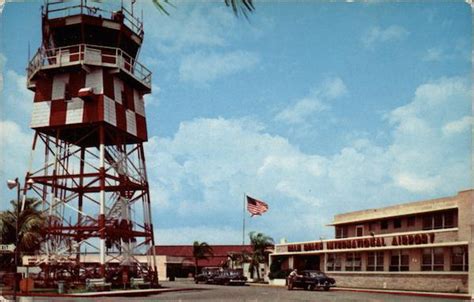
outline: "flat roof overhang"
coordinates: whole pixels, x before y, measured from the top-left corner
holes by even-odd
[[[406,245],[391,246],[360,248],[338,249],[330,249],[310,251],[288,252],[283,252],[270,254],[271,257],[280,256],[305,255],[313,255],[332,253],[345,253],[352,252],[375,251],[393,250],[406,249],[416,249],[425,248],[442,247],[461,246],[465,246],[469,245],[469,241],[455,241],[451,242],[446,242],[434,243],[418,245]]]
[[[451,197],[447,198],[443,198],[425,201],[397,205],[376,209],[371,209],[352,212],[336,215],[334,217],[334,221],[326,226],[334,226],[346,224],[351,224],[385,219],[397,217],[414,215],[458,208],[458,201],[456,197]]]

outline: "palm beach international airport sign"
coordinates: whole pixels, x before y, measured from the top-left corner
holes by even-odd
[[[371,237],[347,239],[339,239],[328,241],[307,242],[307,243],[290,244],[285,246],[277,246],[276,252],[297,252],[310,251],[335,250],[362,249],[392,246],[394,247],[401,246],[408,246],[430,244],[435,243],[435,233],[420,233],[418,234],[412,234],[382,237]],[[286,246],[288,250],[284,250]]]

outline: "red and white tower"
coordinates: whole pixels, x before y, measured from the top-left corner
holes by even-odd
[[[38,198],[48,219],[48,224],[45,230],[46,238],[36,263],[43,268],[45,279],[71,276],[76,280],[85,277],[106,277],[124,285],[133,276],[149,278],[156,283],[157,278],[155,258],[152,254],[154,242],[149,192],[143,145],[147,140],[147,132],[143,96],[151,92],[151,72],[137,61],[144,34],[142,21],[133,15],[133,2],[130,10],[121,5],[114,11],[92,6],[86,0],[61,2],[63,1],[45,1],[42,17],[42,45],[27,67],[27,86],[35,93],[34,97],[31,127],[35,132],[32,150],[32,159],[26,181],[34,184],[28,191],[29,197]]]

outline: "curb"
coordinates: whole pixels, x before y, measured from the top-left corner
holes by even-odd
[[[64,297],[75,298],[80,297],[84,298],[105,297],[112,297],[116,296],[125,297],[138,297],[152,295],[169,292],[188,291],[198,290],[195,288],[162,288],[160,289],[132,290],[105,291],[97,292],[84,293],[66,294],[48,293],[26,294],[21,294],[17,296],[26,297]]]
[[[417,296],[423,297],[427,297],[448,298],[453,299],[468,300],[472,301],[473,298],[468,294],[443,293],[435,292],[421,292],[413,291],[391,290],[365,289],[361,288],[351,288],[333,287],[330,291],[346,291],[350,292],[373,293],[394,295]],[[281,285],[276,285],[256,283],[247,283],[251,286],[265,287],[280,288],[286,287]]]
[[[430,297],[445,298],[465,300],[471,300],[471,296],[468,294],[443,293],[433,292],[420,292],[412,291],[390,290],[364,289],[340,288],[336,287],[331,290],[340,291],[358,292],[365,293],[376,293],[380,294],[399,295],[409,296]]]

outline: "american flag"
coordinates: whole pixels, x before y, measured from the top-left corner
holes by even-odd
[[[260,215],[264,213],[268,210],[268,205],[264,202],[253,198],[249,196],[247,196],[247,209],[251,215],[252,216],[256,215]]]

